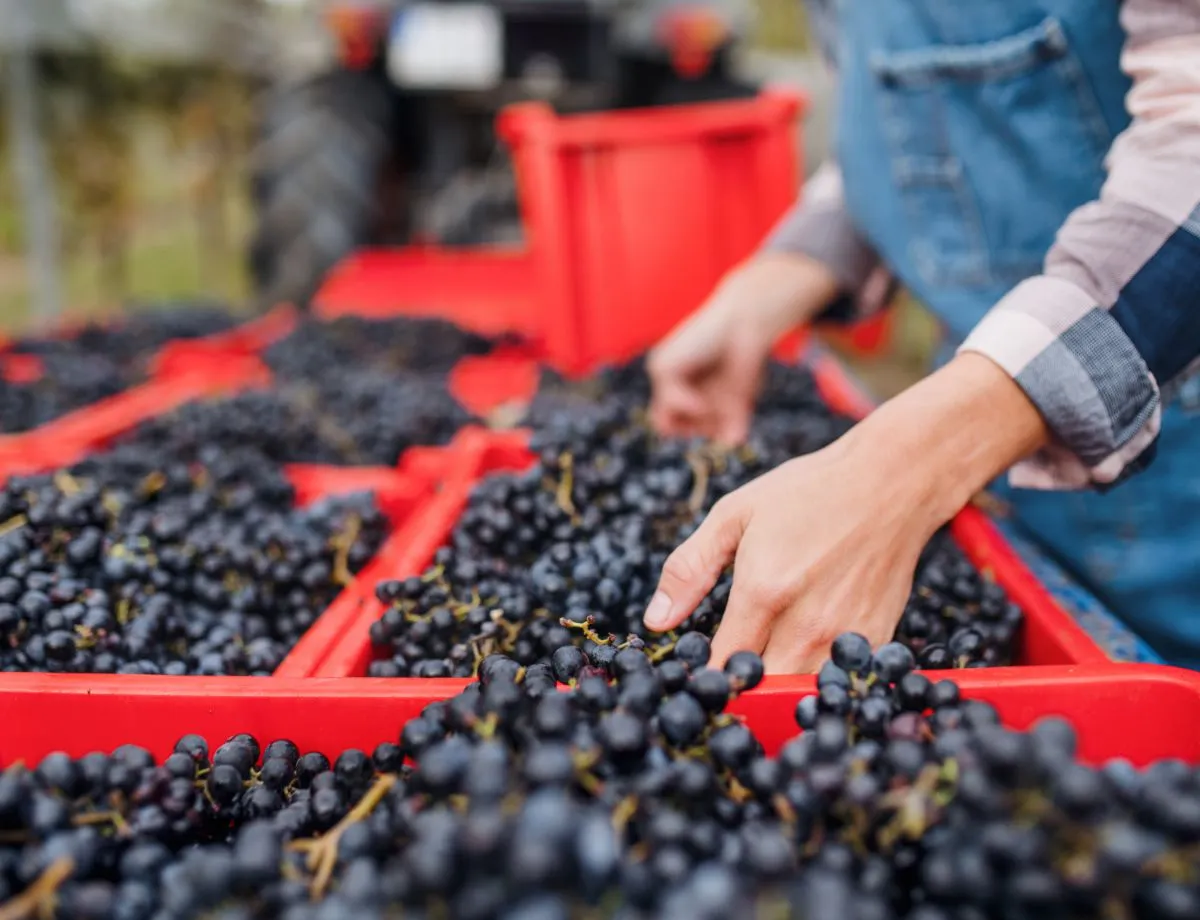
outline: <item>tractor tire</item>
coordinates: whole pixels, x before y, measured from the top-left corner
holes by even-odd
[[[395,158],[394,128],[395,112],[390,90],[382,76],[339,70],[296,85],[276,89],[263,98],[260,122],[261,139],[253,158],[250,181],[256,224],[249,251],[249,265],[261,306],[287,302],[306,309],[328,270],[350,253],[371,241],[382,219],[378,187]]]

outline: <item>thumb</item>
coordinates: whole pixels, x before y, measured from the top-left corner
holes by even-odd
[[[693,535],[673,551],[664,565],[656,591],[646,611],[644,622],[649,629],[659,632],[671,630],[688,617],[712,588],[726,566],[733,558],[744,533],[746,524],[741,502],[731,495],[716,504]]]

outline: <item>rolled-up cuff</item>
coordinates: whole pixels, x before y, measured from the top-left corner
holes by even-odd
[[[1017,487],[1045,489],[1107,488],[1145,467],[1152,457],[1161,422],[1161,403],[1158,385],[1140,353],[1113,316],[1075,284],[1052,276],[1038,276],[1021,283],[990,311],[958,350],[983,354],[1007,372],[1039,410],[1055,438],[1051,445],[1011,469],[1010,480]]]

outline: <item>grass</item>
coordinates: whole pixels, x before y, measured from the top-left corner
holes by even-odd
[[[187,159],[172,155],[165,149],[162,126],[144,122],[138,123],[134,170],[137,177],[131,212],[123,222],[128,229],[123,250],[123,282],[117,290],[105,283],[107,263],[82,215],[67,213],[60,231],[75,238],[62,256],[64,315],[100,315],[119,309],[130,301],[141,303],[201,296],[239,302],[250,292],[242,255],[244,239],[250,227],[249,207],[239,188],[227,188],[220,196],[226,224],[226,239],[205,247],[202,241],[198,196],[189,187]],[[32,282],[21,251],[19,215],[8,175],[0,170],[0,328],[8,331],[26,326],[33,320]]]
[[[808,52],[810,48],[806,18],[801,0],[756,0],[757,18],[754,43],[757,48],[776,52]]]

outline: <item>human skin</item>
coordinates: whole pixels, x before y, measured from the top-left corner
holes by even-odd
[[[841,632],[858,631],[877,645],[890,640],[910,591],[917,558],[929,538],[995,476],[1047,443],[1049,434],[1040,414],[1009,375],[983,355],[966,353],[886,403],[837,442],[816,453],[791,460],[718,501],[697,531],[669,556],[645,618],[648,628],[662,632],[678,626],[708,592],[727,565],[734,563],[734,581],[724,617],[713,642],[713,664],[720,665],[736,650],[761,652],[768,673],[811,672],[827,658],[830,642]],[[782,333],[816,314],[836,294],[836,281],[818,264],[802,257],[773,255],[765,267],[757,261],[726,281],[703,308],[652,354],[649,364],[654,390],[650,419],[664,434],[707,435],[733,444],[746,436],[761,375],[772,344]]]

